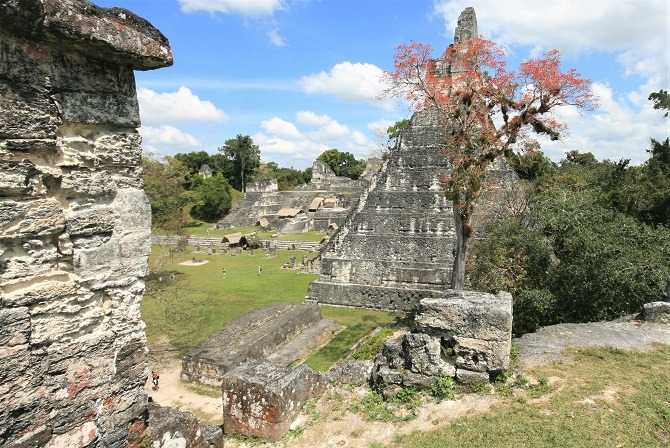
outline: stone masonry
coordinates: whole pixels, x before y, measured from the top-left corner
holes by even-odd
[[[455,235],[452,203],[444,197],[441,179],[449,172],[448,157],[443,156],[446,129],[435,112],[427,109],[413,114],[409,125],[390,154],[385,165],[361,198],[357,210],[322,253],[320,278],[310,284],[307,296],[308,300],[326,304],[405,311],[416,310],[421,299],[439,297],[450,284],[455,240]],[[498,159],[493,165],[487,179],[487,184],[475,214],[475,237],[481,235],[481,225],[489,214],[499,213],[503,195],[516,180],[516,176],[504,160]],[[460,16],[455,36],[456,42],[477,36],[476,16],[473,8],[467,8]]]
[[[13,0],[0,2],[0,447],[122,447],[143,437],[147,398],[143,389],[147,376],[146,340],[140,309],[150,245],[150,208],[141,181],[140,121],[133,70],[148,70],[172,65],[172,54],[167,40],[156,28],[127,10],[100,8],[84,0]]]

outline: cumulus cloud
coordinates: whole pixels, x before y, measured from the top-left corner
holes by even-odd
[[[219,109],[210,101],[202,100],[191,92],[187,87],[180,87],[177,92],[158,93],[150,89],[140,88],[137,93],[139,102],[142,122],[147,125],[174,124],[189,122],[209,122],[224,123],[228,121],[228,117],[225,112]]]
[[[630,159],[632,164],[640,164],[648,158],[646,151],[650,145],[650,136],[659,140],[667,137],[667,119],[662,116],[645,97],[635,93],[618,97],[608,85],[596,83],[593,88],[600,98],[600,109],[595,113],[586,115],[571,107],[558,108],[557,117],[569,124],[569,136],[562,141],[542,143],[542,150],[549,157],[557,161],[561,159],[566,151],[576,149],[582,152],[591,152],[600,160],[607,159],[611,160]]]
[[[301,138],[301,135],[297,128],[294,124],[275,116],[272,119],[263,121],[261,123],[261,127],[267,132],[275,135],[282,138],[295,139]]]
[[[501,44],[509,46],[521,45],[533,47],[536,54],[556,47],[566,54],[589,53],[593,51],[617,53],[619,62],[625,65],[627,71],[648,78],[658,78],[658,88],[667,85],[670,50],[667,44],[669,7],[667,0],[591,0],[586,4],[581,0],[554,0],[550,2],[529,2],[525,0],[507,0],[503,2],[496,0],[437,0],[435,4],[435,13],[445,19],[447,36],[452,36],[460,13],[466,6],[474,6],[478,17],[479,33]]]
[[[326,115],[319,115],[310,111],[301,111],[296,113],[296,124],[309,128],[302,131],[292,122],[276,117],[260,122],[264,132],[255,133],[252,137],[264,156],[273,155],[286,159],[291,159],[306,167],[310,164],[324,151],[332,148],[351,153],[358,158],[367,158],[371,149],[371,142],[363,132],[351,128]]]
[[[270,16],[276,11],[284,8],[284,1],[280,0],[179,0],[182,11],[187,13],[201,11],[213,13],[220,12],[220,13],[231,14],[235,13],[251,17]]]
[[[164,153],[173,150],[195,149],[202,144],[197,138],[174,127],[169,125],[163,125],[158,127],[148,126],[142,126],[139,130],[143,140],[142,145],[145,152],[159,152]]]
[[[296,119],[299,124],[309,126],[323,126],[329,123],[332,119],[327,115],[318,115],[313,112],[309,111],[299,111],[296,115]]]
[[[335,65],[329,72],[323,71],[317,74],[302,77],[300,83],[306,93],[323,93],[330,94],[344,101],[353,103],[362,102],[376,106],[386,110],[391,110],[395,102],[379,100],[378,97],[383,93],[384,87],[382,78],[384,73],[380,68],[372,64],[364,63],[353,63],[346,61]]]

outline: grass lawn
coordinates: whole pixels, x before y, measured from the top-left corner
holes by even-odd
[[[260,227],[254,226],[244,226],[233,229],[214,229],[213,224],[203,222],[201,226],[188,227],[185,232],[192,236],[207,236],[207,230],[209,230],[209,236],[218,236],[222,237],[225,235],[238,232],[245,234],[256,232],[260,239],[271,239],[272,235],[276,234],[276,230],[266,231],[260,231]],[[321,241],[325,234],[324,232],[316,231],[311,231],[307,232],[295,234],[281,234],[278,238],[282,240],[305,241]]]
[[[306,295],[308,284],[319,276],[310,274],[302,274],[282,267],[293,255],[300,261],[304,253],[312,259],[316,254],[303,251],[277,250],[275,257],[268,259],[266,250],[255,250],[252,256],[246,250],[240,255],[195,253],[190,246],[185,253],[175,253],[173,261],[168,259],[166,247],[153,246],[149,264],[156,273],[147,278],[147,291],[142,302],[142,316],[147,325],[146,330],[149,348],[166,335],[181,356],[226,323],[250,311],[276,303],[302,303]],[[376,327],[394,321],[396,314],[365,310],[329,307],[321,307],[324,317],[334,318],[346,327],[332,341],[309,360],[309,365],[324,370],[336,362],[359,340]],[[194,258],[209,262],[195,266],[182,265],[181,262],[192,262]],[[226,279],[221,275],[223,266],[226,270]],[[262,275],[258,276],[258,266],[262,266]]]
[[[657,345],[654,351],[644,353],[607,348],[591,348],[569,352],[576,362],[567,364],[559,363],[537,368],[529,372],[533,377],[544,380],[537,385],[508,396],[490,412],[477,417],[461,419],[445,428],[431,432],[419,432],[397,437],[393,446],[406,448],[443,447],[563,447],[670,447],[670,345]]]

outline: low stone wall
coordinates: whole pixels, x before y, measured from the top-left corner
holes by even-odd
[[[323,243],[315,241],[284,240],[276,239],[270,240],[260,240],[261,244],[261,248],[269,248],[294,250],[313,251],[318,251]],[[187,238],[186,243],[189,246],[198,246],[203,250],[210,246],[217,247],[229,247],[228,242],[223,242],[223,238],[219,237],[197,237],[191,236]],[[151,235],[151,243],[163,246],[177,246],[182,237],[177,236]]]
[[[278,304],[253,311],[229,323],[199,344],[184,357],[182,363],[182,379],[211,385],[220,386],[223,376],[229,371],[249,360],[264,359],[304,330],[320,321],[322,317],[318,305],[312,304]]]

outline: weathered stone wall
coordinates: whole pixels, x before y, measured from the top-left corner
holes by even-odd
[[[171,65],[172,57],[167,39],[147,22],[124,9],[102,9],[82,0],[18,0],[0,2],[0,446],[121,447],[144,432],[143,416],[148,402],[143,389],[147,374],[145,334],[139,312],[150,245],[150,206],[142,189],[140,137],[136,130],[140,123],[133,69],[145,70]]]

